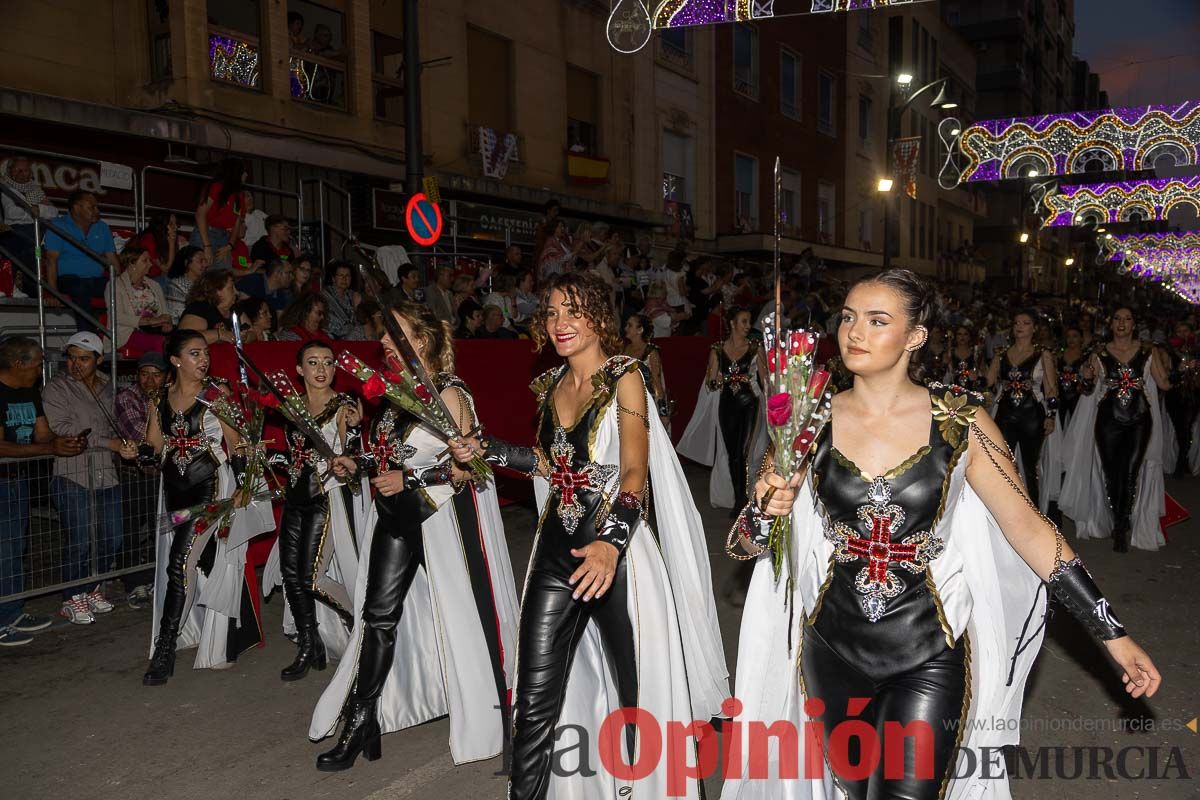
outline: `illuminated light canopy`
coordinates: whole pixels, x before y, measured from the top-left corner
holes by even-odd
[[[1166,232],[1115,234],[1102,240],[1104,246],[1111,254],[1111,260],[1121,260],[1126,251],[1151,250],[1177,250],[1185,248],[1200,248],[1200,232]]]
[[[979,122],[964,128],[955,143],[965,162],[960,165],[948,165],[942,171],[958,167],[958,182],[991,181],[1026,177],[1032,169],[1042,176],[1083,174],[1094,171],[1128,171],[1152,169],[1165,158],[1178,167],[1200,163],[1200,100],[1175,104],[1111,109]]]
[[[1048,193],[1043,200],[1047,216],[1044,226],[1101,225],[1111,223],[1144,220],[1165,220],[1176,206],[1189,205],[1200,214],[1200,175],[1183,179],[1152,179],[1059,187],[1057,191]]]
[[[653,28],[666,28],[743,21],[793,15],[868,10],[911,4],[925,0],[660,0],[653,16]]]

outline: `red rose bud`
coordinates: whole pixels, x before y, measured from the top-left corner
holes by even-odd
[[[790,338],[790,351],[792,355],[806,355],[812,352],[815,346],[815,339],[811,333],[804,331],[796,331],[791,333]]]
[[[419,399],[424,403],[428,404],[432,402],[432,396],[428,389],[423,384],[419,384],[415,387],[414,392]]]
[[[201,534],[207,529],[208,525],[207,521],[203,519],[198,519],[194,524],[194,529],[197,534]]]
[[[808,386],[808,390],[811,397],[818,398],[823,394],[830,380],[830,373],[824,370],[817,370],[811,375]]]
[[[210,503],[205,506],[206,513],[212,514],[217,513],[218,507],[215,503]]]
[[[389,382],[398,384],[403,382],[403,379],[401,375],[393,371],[385,370],[383,373],[383,377]]]
[[[263,406],[267,408],[279,408],[281,404],[277,397],[272,393],[268,391],[258,396],[258,402]]]
[[[806,454],[811,446],[813,441],[813,433],[811,429],[804,429],[795,439],[793,443],[793,452],[798,456],[802,456]]]
[[[366,398],[373,400],[383,396],[386,392],[386,386],[384,382],[377,373],[372,373],[369,379],[364,382],[363,389],[363,393]]]
[[[231,529],[230,526],[223,526],[218,529],[217,534],[218,538],[222,538],[223,539],[228,537]]]
[[[787,424],[790,419],[792,411],[792,400],[789,394],[785,393],[778,393],[769,398],[767,404],[767,415],[769,424],[774,427],[780,427]]]

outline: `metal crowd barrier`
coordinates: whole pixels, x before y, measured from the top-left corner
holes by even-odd
[[[0,603],[47,594],[152,569],[154,562],[159,483],[157,467],[149,474],[136,467],[117,465],[118,485],[99,489],[98,468],[107,458],[120,459],[107,449],[93,448],[84,454],[88,457],[71,462],[60,458],[0,459]],[[153,575],[147,575],[144,583],[150,583]]]

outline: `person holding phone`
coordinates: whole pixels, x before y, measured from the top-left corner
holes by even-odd
[[[42,398],[50,430],[61,436],[78,439],[82,453],[55,461],[49,488],[66,537],[62,564],[63,600],[60,614],[74,624],[92,624],[96,615],[110,613],[114,606],[103,596],[97,576],[113,569],[124,539],[121,486],[112,453],[132,461],[137,455],[135,443],[120,438],[113,426],[114,395],[111,381],[97,371],[103,348],[98,335],[81,331],[70,338],[65,349],[66,369],[47,384]],[[93,563],[90,546],[92,519],[96,520],[97,553]]]

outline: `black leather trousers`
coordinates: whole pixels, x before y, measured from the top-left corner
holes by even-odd
[[[719,402],[718,415],[720,431],[728,456],[731,480],[735,491],[734,509],[741,509],[746,505],[748,492],[747,485],[747,460],[749,456],[750,439],[757,420],[758,398],[748,387],[744,386],[737,391],[723,389]]]
[[[195,581],[188,578],[195,575],[199,562],[215,532],[215,527],[209,527],[197,534],[194,520],[174,527],[166,570],[166,584],[163,609],[160,621],[159,635],[173,639],[178,633],[183,615],[191,605],[195,590]],[[213,500],[217,495],[218,479],[215,464],[206,469],[205,463],[193,463],[183,477],[175,473],[164,476],[165,507],[173,512]]]
[[[421,520],[402,514],[384,513],[382,503],[416,493],[405,492],[395,498],[378,498],[380,512],[371,545],[366,594],[362,612],[362,640],[354,695],[360,702],[369,703],[378,699],[393,661],[397,627],[403,612],[404,602],[418,568],[424,564],[424,555]]]
[[[586,602],[572,598],[574,587],[567,582],[582,560],[570,555],[571,547],[582,547],[596,537],[592,525],[581,525],[573,539],[557,528],[542,534],[527,582],[521,613],[519,636],[517,688],[514,707],[512,757],[509,800],[540,800],[546,796],[551,778],[551,759],[555,741],[555,734],[576,649],[589,621],[596,622],[616,682],[621,707],[633,707],[639,705],[634,630],[627,607],[627,561],[622,556],[612,586],[604,597]],[[635,738],[632,727],[626,730],[627,758],[631,760]]]
[[[342,587],[327,586],[322,579],[330,552],[330,502],[323,493],[301,502],[288,498],[281,516],[279,539],[281,573],[284,591],[298,630],[313,629],[317,627],[315,604],[318,600],[330,606],[339,616],[352,622],[349,599]]]
[[[1187,472],[1188,452],[1191,446],[1192,428],[1196,418],[1198,407],[1196,395],[1189,390],[1175,388],[1165,393],[1165,407],[1173,425],[1178,448],[1178,456],[1175,464],[1163,465],[1170,472]]]
[[[1105,479],[1106,491],[1113,513],[1116,532],[1128,531],[1135,502],[1138,475],[1146,453],[1152,429],[1152,420],[1148,411],[1125,421],[1103,413],[1098,416],[1095,427],[1095,438]]]
[[[1030,497],[1036,506],[1039,501],[1039,488],[1038,463],[1045,438],[1044,427],[1045,413],[1043,405],[1035,400],[1027,400],[1017,407],[1005,402],[1000,403],[995,421],[1010,448],[1015,451],[1019,450],[1022,467]]]
[[[806,697],[824,702],[824,712],[819,718],[823,726],[827,768],[834,767],[833,776],[850,800],[936,800],[954,765],[967,690],[968,642],[964,635],[953,649],[944,646],[941,653],[921,665],[875,681],[841,657],[811,625],[805,625],[801,658]],[[880,757],[878,765],[867,778],[851,780],[837,774],[836,765],[858,766],[863,760],[860,737],[852,736],[845,740],[833,735],[838,725],[849,719],[864,721],[874,729]],[[929,752],[919,752],[915,744],[924,734],[909,734],[904,741],[903,775],[889,765],[883,755],[900,747],[899,743],[889,740],[901,735],[890,722],[905,726],[915,723],[931,730]],[[869,701],[859,714],[849,715],[848,706],[857,697]]]

